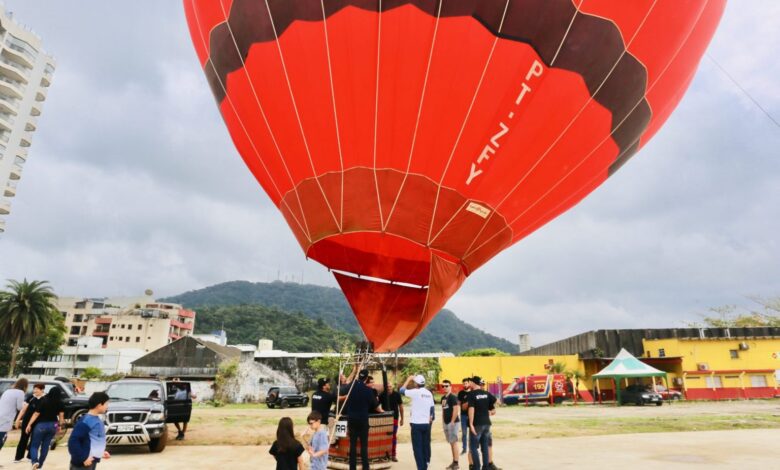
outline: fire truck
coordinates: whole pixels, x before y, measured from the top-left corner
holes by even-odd
[[[504,405],[540,403],[552,403],[559,404],[565,400],[573,398],[573,387],[563,374],[551,374],[547,375],[536,375],[520,377],[516,377],[512,383],[507,386],[502,395]]]

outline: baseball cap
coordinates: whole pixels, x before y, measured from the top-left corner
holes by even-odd
[[[425,385],[425,380],[424,376],[420,375],[416,375],[413,379],[414,382],[418,385]]]
[[[319,378],[317,384],[319,388],[320,388],[329,383],[330,383],[330,379],[328,378]]]
[[[364,369],[360,371],[358,375],[358,379],[362,381],[363,380],[364,380],[368,377],[369,373],[370,372],[366,369]]]
[[[479,385],[484,385],[484,383],[481,377],[477,376],[475,376],[471,378],[471,381]]]

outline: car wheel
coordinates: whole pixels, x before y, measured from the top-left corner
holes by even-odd
[[[656,403],[656,406],[661,406],[664,404],[662,403],[664,402],[660,401]]]
[[[679,395],[674,395],[673,397],[672,395],[672,400],[680,400],[681,398],[681,396]]]
[[[635,403],[638,406],[642,406],[644,405],[644,401],[640,398],[641,399],[637,399]]]
[[[162,435],[159,438],[151,439],[148,445],[150,452],[154,453],[158,453],[162,452],[165,448],[167,444],[168,436],[168,429],[167,424],[163,429]]]
[[[289,407],[289,404],[287,400],[282,400],[280,406],[283,409],[285,409]]]
[[[72,428],[84,417],[88,410],[84,409],[86,410],[79,410],[75,412],[74,413],[71,418],[71,426]]]
[[[271,403],[267,403],[267,407],[271,409],[272,409],[276,406],[275,405]]]

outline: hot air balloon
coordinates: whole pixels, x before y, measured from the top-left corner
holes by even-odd
[[[194,46],[230,135],[247,166],[282,213],[308,258],[314,259],[333,272],[365,334],[377,351],[392,351],[411,341],[432,319],[470,274],[502,251],[578,203],[628,161],[659,130],[686,91],[723,12],[725,0],[183,0]]]

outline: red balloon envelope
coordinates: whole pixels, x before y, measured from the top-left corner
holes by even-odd
[[[469,274],[503,250],[579,202],[617,170],[655,134],[681,99],[722,15],[725,0],[370,0],[183,0],[194,45],[225,122],[245,162],[286,219],[307,256],[332,269],[363,330],[378,351],[395,350],[413,339],[433,318]]]

